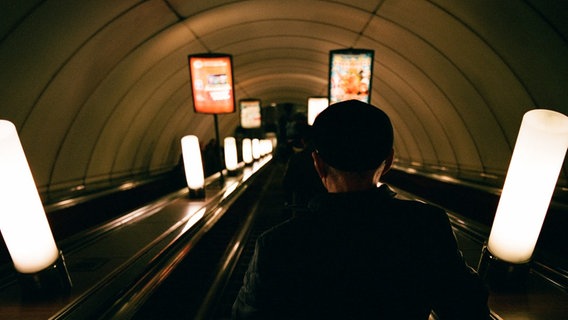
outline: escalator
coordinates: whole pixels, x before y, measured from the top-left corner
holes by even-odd
[[[201,240],[160,286],[138,310],[132,319],[229,319],[232,304],[242,283],[243,276],[254,249],[254,241],[263,231],[289,218],[291,211],[284,209],[284,194],[281,187],[281,181],[285,166],[277,162],[265,170],[220,220]]]
[[[149,299],[137,312],[134,319],[199,319],[226,320],[230,319],[232,305],[242,284],[243,277],[254,250],[254,242],[260,233],[290,217],[293,211],[285,206],[285,195],[281,185],[285,167],[282,163],[275,163],[262,176],[258,177],[254,185],[249,188],[232,207],[232,208],[202,240],[169,277],[152,295]],[[460,242],[465,248],[470,264],[476,260],[483,242],[473,238],[470,230],[478,230],[479,224],[475,224],[475,228],[469,228],[468,234],[464,228],[456,229]],[[235,244],[243,244],[240,256],[230,263],[224,261]],[[246,239],[234,240],[243,229],[248,228]],[[246,225],[247,216],[254,221],[250,226]],[[403,197],[411,197],[400,190]],[[222,266],[232,264],[228,268]]]
[[[183,190],[173,193],[99,228],[65,240],[61,244],[68,260],[75,286],[71,295],[45,305],[30,305],[23,307],[17,299],[17,286],[9,281],[0,292],[0,317],[10,314],[18,318],[32,314],[37,318],[74,319],[78,316],[99,319],[201,319],[230,320],[231,307],[241,285],[244,274],[253,252],[255,239],[265,230],[291,217],[293,208],[285,207],[286,198],[282,185],[285,163],[272,161],[255,171],[253,180],[242,176],[226,179],[221,186],[214,180],[209,180],[207,200],[195,202],[185,199]],[[519,313],[538,319],[560,319],[566,313],[562,306],[568,305],[565,287],[552,285],[542,276],[541,269],[535,268],[531,274],[531,287],[524,293],[492,293],[490,303],[491,308],[504,315]],[[489,229],[487,225],[468,216],[459,215],[453,212],[464,212],[457,207],[450,210],[450,219],[467,263],[475,267]],[[410,181],[413,177],[404,178],[392,176],[389,182],[403,197],[415,198],[415,194],[405,193],[409,187],[418,183]],[[199,224],[191,224],[187,232],[185,225],[189,226],[193,216],[200,213],[204,216]],[[116,256],[117,249],[132,251],[128,256]],[[425,189],[431,190],[442,187],[425,184]],[[460,197],[466,198],[471,195],[462,190]],[[471,201],[462,201],[464,205],[471,207]],[[442,194],[438,199],[453,198]]]
[[[292,216],[290,210],[284,207],[285,197],[281,184],[284,168],[284,164],[273,164],[270,171],[244,194],[228,215],[227,220],[219,222],[217,230],[213,230],[202,242],[201,246],[185,260],[173,274],[136,313],[135,319],[199,319],[226,320],[230,319],[231,306],[235,299],[254,249],[254,242],[261,232]],[[509,315],[520,312],[532,316],[536,319],[560,319],[564,313],[561,309],[551,309],[551,305],[567,300],[566,295],[560,287],[554,285],[536,271],[531,274],[529,291],[513,295],[509,292],[493,292],[490,299],[490,307],[495,311],[492,315],[493,319],[501,319],[498,314]],[[484,221],[477,221],[470,216],[457,214],[452,210],[449,214],[458,242],[466,260],[471,266],[476,267],[483,243],[487,238],[489,227]],[[233,247],[242,242],[240,257],[231,263],[229,268],[220,267],[227,264],[224,260]],[[253,218],[246,239],[234,240],[235,234],[241,233],[249,212]],[[397,188],[394,179],[389,182],[402,197],[416,198],[415,196]],[[491,206],[494,200],[489,198],[479,202],[480,206]],[[478,193],[474,197],[482,197]],[[485,216],[491,213],[483,212]],[[433,314],[430,319],[436,319]],[[466,206],[471,203],[463,202]],[[511,300],[516,304],[510,305]],[[409,182],[403,180],[401,184]]]

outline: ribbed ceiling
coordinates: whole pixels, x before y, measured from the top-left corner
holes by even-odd
[[[372,103],[384,109],[392,118],[396,130],[395,145],[398,164],[478,179],[501,179],[505,174],[523,113],[531,109],[546,108],[568,114],[568,2],[560,0],[502,1],[430,1],[408,0],[343,1],[271,0],[232,1],[76,1],[72,0],[20,1],[0,2],[0,118],[12,120],[17,126],[38,187],[43,191],[74,187],[171,169],[180,158],[179,138],[187,134],[197,134],[203,143],[214,137],[213,116],[195,114],[192,107],[187,55],[206,52],[230,53],[233,57],[236,99],[259,98],[264,105],[291,103],[304,110],[309,96],[327,95],[329,50],[349,47],[373,49],[375,53]],[[238,114],[219,116],[221,136],[232,135],[238,123]],[[566,187],[566,161],[560,184]]]

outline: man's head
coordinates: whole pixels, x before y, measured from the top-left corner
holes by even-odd
[[[389,117],[381,110],[369,104],[356,100],[348,100],[331,105],[319,114],[313,125],[313,140],[315,151],[314,158],[316,169],[328,191],[353,191],[369,188],[376,184],[381,176],[388,170],[392,161],[393,139],[393,129]]]
[[[329,165],[341,171],[360,172],[378,168],[383,161],[390,155],[393,147],[393,129],[389,117],[381,110],[369,104],[356,100],[348,100],[331,105],[318,115],[313,125],[313,132],[314,144],[319,156]]]

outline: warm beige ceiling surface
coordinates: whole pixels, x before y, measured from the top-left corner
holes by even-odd
[[[179,139],[185,134],[197,134],[204,143],[214,136],[212,116],[193,114],[186,55],[207,52],[232,53],[237,98],[259,98],[265,103],[292,103],[304,107],[308,97],[326,95],[329,50],[350,47],[375,49],[372,102],[386,111],[393,119],[396,133],[396,149],[399,164],[471,177],[502,177],[506,171],[522,116],[529,109],[548,108],[568,114],[568,2],[561,0],[454,1],[388,0],[360,1],[268,0],[232,1],[82,1],[66,0],[22,1],[11,0],[0,3],[0,118],[13,121],[17,126],[37,184],[43,192],[167,170],[176,165],[180,155]],[[219,116],[221,136],[231,135],[238,123],[238,114]],[[566,186],[566,164],[559,184]]]

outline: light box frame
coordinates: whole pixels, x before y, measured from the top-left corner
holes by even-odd
[[[234,113],[236,109],[234,83],[234,76],[232,59],[232,55],[221,53],[203,53],[188,55],[188,63],[190,79],[191,94],[194,112],[206,114],[225,114]],[[222,99],[224,93],[228,98]]]
[[[367,103],[371,103],[374,57],[374,50],[349,48],[350,49],[343,49],[331,50],[329,56],[328,92],[329,104],[331,104],[351,99],[356,99]],[[338,77],[344,78],[350,75],[346,75],[342,71],[346,70],[347,74],[354,68],[363,74],[359,82],[357,93],[352,93],[353,87],[346,94],[345,89],[346,85],[337,81],[338,80],[346,81],[351,79],[339,79]],[[341,59],[350,59],[342,66],[338,66]],[[361,89],[364,84],[368,87],[363,95]],[[362,58],[369,62],[361,62]],[[358,77],[356,72],[355,77]]]
[[[239,113],[240,124],[242,128],[247,129],[252,129],[261,128],[262,126],[262,106],[261,101],[262,100],[258,99],[248,98],[250,99],[243,99],[239,100]],[[255,105],[249,107],[258,107],[258,114],[259,118],[258,121],[251,125],[247,124],[249,123],[249,119],[246,118],[247,115],[243,112],[247,103],[255,103]]]

